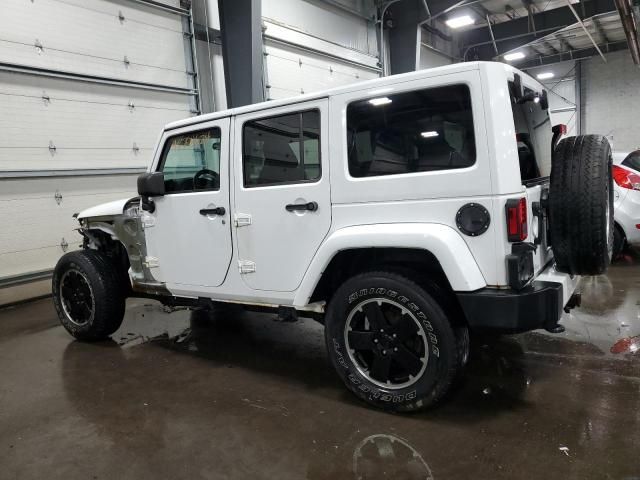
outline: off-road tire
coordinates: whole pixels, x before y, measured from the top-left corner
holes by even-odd
[[[125,299],[117,269],[104,254],[93,250],[80,250],[68,253],[61,257],[54,270],[52,284],[52,289],[54,304],[61,323],[68,332],[76,338],[83,341],[97,341],[106,339],[118,329],[122,323],[125,311]],[[74,321],[65,310],[61,290],[61,282],[65,274],[70,271],[80,274],[88,283],[92,299],[90,308],[91,314],[88,320],[80,324]]]
[[[612,163],[611,148],[607,139],[599,135],[586,135],[566,138],[560,141],[554,150],[550,182],[549,203],[549,212],[550,238],[557,269],[562,272],[581,275],[597,275],[605,272],[611,260],[613,245],[613,192],[611,168]]]
[[[395,273],[380,271],[356,275],[343,283],[336,291],[330,301],[325,319],[325,339],[330,359],[338,374],[348,388],[358,397],[371,405],[388,411],[409,412],[424,409],[434,405],[445,396],[468,353],[467,331],[456,332],[440,303],[422,287],[405,276]],[[349,315],[360,303],[373,298],[388,299],[402,305],[418,319],[426,335],[428,350],[426,366],[424,370],[410,386],[399,388],[385,388],[373,382],[361,373],[347,351],[345,327]]]

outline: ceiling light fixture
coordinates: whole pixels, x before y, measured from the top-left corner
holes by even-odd
[[[467,14],[462,16],[456,17],[446,20],[445,22],[447,26],[454,29],[474,24],[475,20]]]
[[[516,52],[505,54],[503,58],[507,61],[519,60],[524,58],[525,54],[524,53],[519,51],[520,52]]]
[[[436,131],[425,131],[420,133],[423,138],[431,138],[439,136],[439,133]]]
[[[549,79],[554,77],[554,73],[550,72],[544,72],[537,75],[537,79],[542,80]]]
[[[392,100],[387,97],[377,97],[379,98],[374,98],[369,100],[368,102],[372,105],[377,106],[388,104],[392,102]]]

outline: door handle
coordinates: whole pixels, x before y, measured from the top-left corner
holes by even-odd
[[[290,204],[286,205],[285,209],[290,212],[297,211],[317,211],[318,209],[318,204],[313,201],[311,202],[299,204]]]
[[[206,215],[204,216],[211,215],[224,215],[226,211],[224,207],[218,207],[216,208],[208,208],[202,209],[198,212],[202,215]]]

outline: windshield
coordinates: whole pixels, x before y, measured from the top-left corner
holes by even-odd
[[[622,165],[640,172],[640,150],[632,152],[626,157],[622,163]]]
[[[533,100],[518,104],[512,88],[511,100],[514,123],[516,135],[521,175],[521,179],[524,184],[531,183],[549,177],[551,169],[551,148],[553,133],[548,110],[543,110],[540,103]],[[524,96],[535,93],[525,87]]]

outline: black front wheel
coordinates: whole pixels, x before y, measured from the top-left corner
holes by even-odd
[[[122,289],[118,282],[119,277],[116,269],[105,255],[93,250],[83,250],[66,253],[58,262],[53,273],[52,289],[54,304],[61,323],[69,333],[79,340],[94,341],[106,339],[120,327],[124,316],[125,306],[125,297]]]
[[[325,321],[325,337],[330,358],[339,375],[350,390],[369,404],[389,411],[413,411],[429,407],[439,401],[448,390],[466,355],[460,346],[454,329],[440,304],[422,287],[402,275],[388,272],[374,272],[357,275],[346,281],[335,293],[330,302]]]

